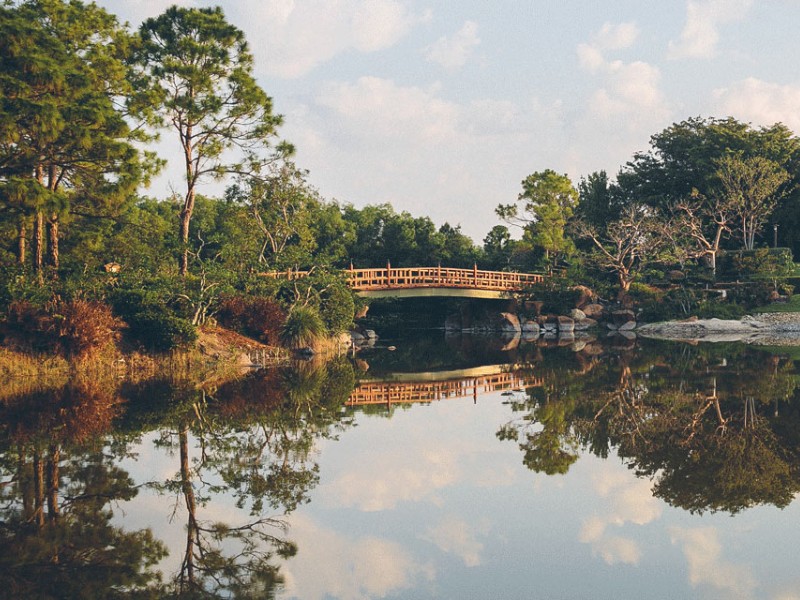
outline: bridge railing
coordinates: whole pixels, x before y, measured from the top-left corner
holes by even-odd
[[[423,403],[447,399],[474,397],[481,393],[528,388],[542,385],[543,379],[535,377],[527,377],[514,373],[503,373],[495,375],[454,380],[398,383],[390,382],[364,382],[355,389],[346,403],[347,406],[355,406],[375,404],[416,403]]]
[[[349,269],[344,272],[351,288],[357,291],[370,291],[387,289],[437,287],[476,289],[498,291],[515,291],[543,280],[543,276],[539,274],[480,270],[476,267],[469,269],[442,267],[408,267],[394,268],[387,264],[387,268]],[[307,276],[309,271],[266,272],[266,276],[295,279]]]

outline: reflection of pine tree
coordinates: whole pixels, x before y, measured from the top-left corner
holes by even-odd
[[[0,448],[0,470],[5,483],[0,489],[0,589],[10,597],[27,598],[104,597],[118,593],[155,594],[160,588],[158,577],[152,568],[165,554],[165,548],[146,530],[130,532],[113,525],[112,503],[132,499],[138,492],[127,473],[112,465],[117,456],[99,440],[117,411],[118,401],[91,385],[69,385],[60,391],[22,396],[4,405],[0,421],[7,444]]]
[[[342,427],[340,406],[353,390],[354,376],[349,363],[335,362],[328,365],[305,365],[298,369],[263,371],[222,386],[211,396],[190,387],[175,387],[171,393],[173,410],[169,418],[176,426],[162,432],[160,444],[178,447],[181,462],[176,478],[153,485],[160,492],[177,494],[187,511],[186,541],[181,568],[174,578],[174,592],[179,595],[232,595],[236,597],[271,597],[283,583],[275,558],[292,556],[297,548],[285,538],[286,529],[281,517],[308,500],[308,493],[318,480],[318,466],[313,462],[311,453],[316,439]],[[237,507],[248,512],[250,517],[235,523],[211,522],[203,518],[203,509],[223,495],[235,498]],[[263,516],[266,507],[279,512],[278,516]]]

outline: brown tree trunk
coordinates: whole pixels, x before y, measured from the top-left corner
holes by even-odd
[[[191,196],[191,201],[187,198],[185,206],[180,215],[180,239],[182,248],[179,265],[179,272],[181,276],[185,276],[188,272],[188,262],[189,250],[188,246],[189,238],[189,226],[194,205],[194,194],[192,191]]]
[[[180,456],[180,464],[182,489],[188,513],[186,548],[180,579],[181,583],[181,591],[185,590],[187,585],[190,590],[194,585],[194,558],[195,540],[197,531],[196,508],[196,501],[192,484],[188,448],[188,428],[183,428],[179,434]]]
[[[27,226],[23,221],[19,226],[17,250],[17,261],[20,266],[24,266],[27,258]]]
[[[44,465],[38,451],[35,451],[33,459],[34,491],[34,522],[39,527],[44,526]]]
[[[49,227],[48,248],[48,263],[57,270],[59,266],[59,220],[58,215],[53,214],[48,223]]]
[[[59,472],[60,450],[57,445],[50,446],[50,459],[48,463],[48,483],[47,496],[48,518],[51,522],[57,520],[60,512],[58,503],[59,483]]]
[[[43,277],[42,268],[43,270],[44,244],[44,217],[40,210],[35,213],[33,237],[33,266],[38,278],[41,281]]]

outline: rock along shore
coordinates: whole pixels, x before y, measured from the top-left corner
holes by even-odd
[[[681,321],[670,321],[640,325],[636,330],[638,334],[644,337],[682,341],[739,342],[762,345],[800,346],[800,313],[763,313],[753,316],[748,315],[739,320],[703,319],[692,319]]]

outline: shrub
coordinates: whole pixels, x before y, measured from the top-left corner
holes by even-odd
[[[549,279],[540,283],[536,283],[526,290],[526,295],[534,300],[543,302],[542,312],[547,313],[565,313],[574,308],[576,303],[580,297],[581,291],[568,286],[564,280]]]
[[[163,294],[143,287],[142,289],[118,289],[111,297],[114,313],[128,324],[127,337],[133,343],[153,352],[164,352],[177,348],[190,346],[197,338],[196,329],[189,321],[176,315],[163,301]]]
[[[121,322],[113,316],[110,308],[105,304],[95,301],[74,300],[67,302],[55,301],[38,307],[27,301],[13,302],[9,307],[5,321],[6,335],[22,345],[37,351],[55,352],[69,356],[81,356],[118,338]]]
[[[268,344],[277,344],[279,340],[279,333],[286,318],[285,312],[276,301],[269,298],[259,297],[234,296],[223,299],[216,316],[219,323],[238,332]]]
[[[328,288],[323,294],[320,305],[320,315],[328,331],[335,334],[346,330],[352,325],[355,313],[355,305],[352,292],[343,284],[337,283]]]
[[[697,316],[701,318],[736,319],[741,318],[746,312],[745,308],[738,304],[730,302],[722,302],[709,300],[701,302],[697,308]]]
[[[80,356],[118,339],[121,324],[120,320],[114,317],[108,305],[95,301],[74,300],[56,307],[57,313],[54,318],[57,324],[56,332],[59,337],[60,344],[67,355]]]
[[[325,326],[319,314],[314,308],[307,306],[296,306],[289,314],[280,332],[280,340],[285,346],[293,348],[298,348],[311,345],[324,336],[326,332]]]
[[[191,346],[197,340],[197,330],[189,321],[176,316],[163,307],[151,306],[126,318],[129,327],[128,332],[131,339],[148,350],[155,352],[166,352],[178,348]]]

